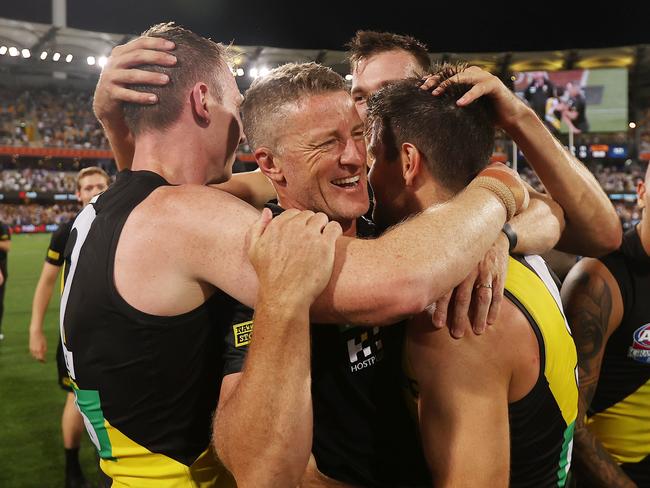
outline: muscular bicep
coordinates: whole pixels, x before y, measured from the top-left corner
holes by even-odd
[[[258,283],[256,274],[248,258],[246,235],[250,227],[259,217],[259,213],[252,207],[239,199],[221,191],[205,188],[210,194],[207,198],[203,198],[204,205],[196,205],[197,216],[191,224],[192,232],[188,235],[197,235],[197,240],[192,243],[191,270],[199,280],[212,284],[240,302],[250,307],[254,306]]]
[[[580,394],[580,410],[578,416],[580,422],[593,397],[598,380],[604,352],[607,341],[622,319],[623,305],[620,291],[612,275],[602,263],[596,259],[586,258],[579,262],[567,276],[562,288],[562,299],[567,319],[571,327],[578,355]]]
[[[508,388],[509,376],[498,360],[486,352],[492,347],[484,336],[474,337],[456,341],[444,331],[430,331],[424,320],[419,328],[411,328],[408,333],[408,358],[418,384],[419,394],[418,408],[420,427],[427,459],[431,469],[435,486],[463,487],[486,486],[507,486],[509,479],[509,457]]]

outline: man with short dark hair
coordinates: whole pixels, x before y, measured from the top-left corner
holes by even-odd
[[[44,318],[61,268],[64,264],[64,253],[73,224],[73,219],[59,226],[52,235],[43,266],[34,294],[29,330],[29,347],[31,355],[40,362],[45,362],[47,343],[43,330]],[[61,341],[59,341],[56,356],[59,384],[62,389],[67,392],[61,420],[62,433],[65,456],[66,488],[82,487],[86,483],[79,462],[78,454],[84,427],[83,420],[76,406],[72,385],[66,368]],[[83,209],[90,203],[91,199],[108,188],[110,178],[103,169],[96,167],[85,168],[78,173],[76,179],[76,196]]]
[[[351,94],[361,117],[365,119],[366,103],[368,97],[387,83],[413,76],[423,76],[431,71],[431,61],[425,44],[409,36],[390,33],[359,30],[346,46],[349,50],[349,60],[353,77],[352,90]]]
[[[582,256],[601,256],[616,249],[620,244],[622,233],[620,223],[608,198],[591,172],[565,149],[544,127],[539,118],[529,116],[530,112],[516,110],[503,119],[506,126],[502,127],[517,145],[542,181],[548,193],[563,209],[567,224],[557,245],[559,250]],[[365,105],[367,97],[382,86],[409,76],[420,76],[426,73],[427,64],[422,62],[423,45],[405,41],[403,37],[394,34],[360,31],[350,44],[350,65],[352,76],[352,94],[361,117],[365,118]],[[470,98],[489,92],[497,108],[503,108],[504,112],[512,107],[518,107],[515,95],[497,78],[474,66],[464,72],[478,82]],[[519,232],[535,235],[535,229],[539,224],[533,219],[527,223],[518,222]],[[431,79],[422,86],[430,89],[435,83],[435,79]],[[468,97],[458,101],[461,106],[466,106]],[[547,249],[544,245],[539,245],[538,250]]]
[[[564,486],[570,463],[570,447],[577,407],[576,353],[559,301],[559,293],[544,262],[537,255],[510,260],[505,293],[507,297],[493,327],[480,336],[467,337],[460,343],[447,334],[431,330],[426,313],[410,319],[405,349],[413,395],[416,399],[424,448],[432,473],[434,486],[524,486],[547,487]],[[495,132],[493,121],[495,110],[490,99],[484,96],[462,107],[455,103],[473,88],[468,72],[446,65],[433,76],[446,88],[435,96],[420,88],[418,79],[413,78],[391,84],[371,96],[368,102],[369,159],[372,164],[369,178],[375,192],[376,204],[374,215],[382,226],[389,226],[433,204],[443,204],[464,188],[489,161]]]

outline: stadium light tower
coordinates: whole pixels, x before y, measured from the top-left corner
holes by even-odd
[[[67,27],[67,0],[52,0],[52,13],[53,25],[56,27]]]

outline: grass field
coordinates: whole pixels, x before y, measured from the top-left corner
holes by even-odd
[[[32,359],[28,349],[28,330],[33,293],[41,270],[50,235],[46,234],[31,235],[15,235],[12,239],[12,249],[9,255],[9,275],[5,299],[5,310],[2,329],[6,339],[0,343],[0,488],[56,488],[64,486],[64,458],[60,428],[60,418],[66,393],[58,387],[55,357],[58,335],[58,321],[59,299],[58,294],[52,299],[45,321],[45,331],[48,342],[47,360],[44,365]],[[82,466],[88,479],[94,482],[97,478],[97,471],[94,447],[84,434],[81,451]]]

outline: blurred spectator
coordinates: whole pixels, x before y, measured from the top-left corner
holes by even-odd
[[[76,189],[76,172],[53,171],[49,170],[27,168],[20,170],[3,170],[0,173],[0,192],[5,191],[26,191],[49,192],[63,192],[74,193]]]
[[[592,170],[604,190],[608,193],[635,193],[637,182],[644,178],[645,170],[638,166],[630,166],[623,169],[613,166],[596,165]]]
[[[34,89],[21,91],[4,88],[0,92],[0,145],[30,145],[48,147],[62,147],[84,149],[90,148],[109,149],[108,142],[99,123],[92,112],[92,91],[66,90],[55,88]]]
[[[18,205],[12,204],[0,204],[0,221],[7,223],[11,227],[18,225],[39,225],[60,224],[75,218],[81,207],[75,203],[67,203],[43,206],[45,205],[35,204]]]

